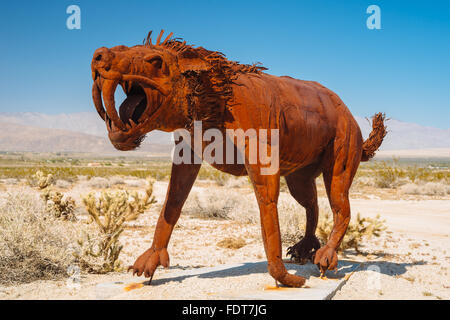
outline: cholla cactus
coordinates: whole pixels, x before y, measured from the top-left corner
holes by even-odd
[[[61,193],[57,191],[52,191],[47,188],[42,192],[41,196],[45,202],[47,206],[47,211],[53,214],[57,218],[61,218],[65,220],[75,221],[76,217],[74,213],[75,205],[75,200],[68,196],[66,197]]]
[[[360,214],[358,213],[354,221],[350,222],[344,238],[338,250],[344,250],[352,248],[357,252],[360,253],[359,248],[364,238],[369,239],[374,236],[379,237],[382,232],[386,230],[385,221],[380,219],[380,215],[378,215],[374,218],[361,218]],[[320,221],[317,230],[318,237],[322,242],[326,242],[333,226],[333,219],[330,213],[328,212],[324,215],[324,219]]]
[[[154,203],[157,201],[152,197],[154,180],[148,180],[148,186],[143,197],[136,192],[118,191],[103,191],[97,199],[95,192],[90,193],[82,200],[90,216],[88,223],[95,222],[100,232],[100,236],[95,241],[89,234],[84,240],[80,240],[79,244],[83,248],[83,254],[87,257],[102,257],[103,261],[102,267],[91,270],[98,272],[107,272],[120,269],[120,264],[118,260],[119,255],[123,247],[119,241],[119,236],[124,230],[126,222],[134,220]]]
[[[36,186],[41,190],[46,188],[53,184],[54,180],[52,174],[48,174],[46,177],[45,175],[42,171],[38,170],[32,177],[30,183],[32,186]]]
[[[30,185],[34,186],[41,190],[41,197],[44,201],[47,207],[47,212],[53,213],[56,218],[61,218],[67,220],[75,221],[76,217],[74,213],[75,205],[75,201],[70,197],[66,197],[61,193],[57,191],[53,191],[51,187],[54,182],[52,174],[45,175],[42,171],[38,170],[31,178],[29,181]]]

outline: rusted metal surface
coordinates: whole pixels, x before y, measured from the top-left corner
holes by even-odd
[[[279,169],[275,174],[261,175],[262,162],[252,163],[248,158],[249,141],[241,148],[235,148],[245,159],[245,163],[211,163],[216,169],[235,175],[248,175],[254,187],[261,215],[262,235],[267,256],[269,273],[278,281],[286,286],[299,287],[306,283],[304,278],[287,272],[282,260],[281,243],[277,207],[280,176],[285,176],[290,193],[307,211],[306,237],[288,251],[296,259],[312,259],[322,271],[335,269],[338,262],[336,251],[344,236],[350,219],[349,189],[360,162],[369,160],[381,144],[385,135],[384,115],[378,114],[374,116],[373,129],[368,140],[363,141],[359,126],[344,103],[335,93],[316,82],[298,80],[286,76],[278,77],[262,72],[266,69],[258,65],[246,65],[228,60],[222,53],[191,46],[178,39],[171,39],[171,34],[162,41],[163,30],[153,45],[150,33],[144,43],[133,47],[119,46],[108,48],[103,47],[96,50],[91,64],[93,81],[93,100],[100,117],[105,120],[109,138],[118,150],[131,150],[137,148],[148,132],[156,129],[169,132],[183,128],[193,131],[193,121],[202,121],[203,130],[216,128],[225,134],[227,129],[256,129],[279,130]],[[167,194],[156,229],[152,246],[140,256],[131,268],[134,274],[152,277],[158,265],[169,266],[169,257],[166,249],[175,224],[202,164],[182,163],[173,165]],[[334,216],[334,227],[325,246],[320,248],[315,234],[318,212],[315,178],[322,173]],[[120,84],[127,96],[117,112],[113,94]],[[202,142],[201,150],[208,146],[208,142]],[[226,159],[226,148],[222,157]]]

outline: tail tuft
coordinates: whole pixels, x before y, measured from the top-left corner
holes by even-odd
[[[363,150],[362,154],[361,161],[367,161],[374,157],[375,153],[382,144],[383,140],[387,133],[385,123],[385,113],[378,113],[373,116],[372,121],[372,130],[370,134],[368,139],[364,141],[362,146]]]

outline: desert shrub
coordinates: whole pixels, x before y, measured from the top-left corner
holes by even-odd
[[[231,175],[220,171],[216,169],[209,165],[203,165],[200,170],[198,175],[198,179],[201,180],[211,180],[215,181],[218,186],[224,186],[228,180],[232,177]]]
[[[441,167],[410,165],[402,164],[396,159],[391,163],[384,161],[380,163],[378,162],[374,162],[370,164],[362,164],[356,175],[356,180],[369,182],[367,184],[372,185],[372,179],[373,181],[373,185],[383,188],[392,188],[400,186],[407,183],[413,183],[420,184],[426,182],[440,182],[448,185],[450,181],[450,170]],[[362,177],[370,179],[363,180]]]
[[[427,182],[422,186],[422,190],[423,194],[428,195],[435,195],[444,196],[448,193],[447,192],[449,186],[442,183],[434,182]]]
[[[409,183],[404,185],[400,187],[400,191],[405,194],[420,195],[429,195],[444,196],[450,192],[450,186],[443,183],[437,182],[429,182],[420,185],[413,183]]]
[[[206,197],[200,197],[197,192],[193,192],[191,196],[190,195],[188,199],[185,206],[184,212],[193,217],[205,219],[230,219],[229,215],[235,204],[232,198],[223,196],[223,193],[219,193],[215,191],[211,190]]]
[[[282,242],[287,245],[292,245],[296,243],[303,237],[305,228],[305,211],[295,200],[291,199],[288,200],[280,199],[278,206],[280,231],[281,232]]]
[[[236,250],[241,248],[245,246],[246,244],[246,240],[240,237],[227,237],[217,243],[217,246],[223,248]]]
[[[70,163],[72,166],[76,166],[81,165],[81,161],[78,159],[72,159],[71,161],[70,159]]]
[[[124,185],[125,183],[124,179],[122,178],[124,177],[118,176],[114,176],[109,178],[109,181],[111,185]]]
[[[76,178],[76,180],[80,182],[84,182],[89,180],[89,177],[85,175],[77,175]]]
[[[206,191],[201,193],[196,191],[191,192],[183,208],[184,213],[193,217],[204,219],[226,219],[236,221],[242,223],[254,223],[259,222],[259,211],[255,196],[253,193],[249,194],[244,194],[236,190],[229,189],[225,191],[224,189],[218,188],[211,188]]]
[[[280,180],[280,192],[289,192],[289,191],[286,181],[284,177],[283,176]]]
[[[197,192],[192,192],[185,204],[183,211],[187,214],[193,217],[205,219],[227,219],[242,223],[255,224],[260,223],[259,209],[254,193],[245,194],[232,190],[228,190],[225,197],[222,190],[211,189],[205,194],[200,194]],[[302,237],[305,223],[305,210],[289,195],[279,199],[278,205],[279,217],[279,224],[283,242],[288,244],[292,244],[296,242]]]
[[[417,195],[421,194],[419,185],[418,185],[414,183],[408,183],[400,187],[400,191],[405,194],[408,194]]]
[[[87,185],[92,188],[101,189],[109,188],[110,187],[110,183],[108,179],[101,177],[93,177],[88,181]]]
[[[41,279],[55,279],[66,277],[68,268],[74,263],[74,258],[69,248],[74,246],[78,237],[78,231],[74,224],[61,221],[48,214],[44,205],[36,192],[23,189],[12,193],[8,193],[0,206],[0,283],[6,285],[25,283]]]
[[[255,224],[260,223],[260,217],[259,208],[257,203],[256,198],[253,192],[249,194],[242,194],[242,192],[234,191],[233,192],[227,191],[227,198],[230,199],[231,208],[229,212],[229,219],[240,223]]]
[[[65,180],[59,179],[53,184],[57,187],[67,189],[71,187],[71,183]]]
[[[74,213],[75,207],[75,203],[74,199],[61,193],[57,191],[50,190],[49,188],[45,188],[41,194],[41,198],[43,199],[46,204],[46,210],[54,215],[55,218],[61,218],[64,220],[76,221],[76,217]]]
[[[350,191],[356,191],[360,188],[365,186],[369,186],[373,187],[376,185],[375,181],[375,177],[369,176],[356,175],[352,183]]]
[[[61,218],[64,220],[76,221],[76,217],[74,213],[75,207],[75,201],[70,197],[63,194],[58,191],[52,190],[52,186],[55,182],[51,173],[46,175],[41,171],[39,169],[31,178],[28,182],[32,186],[37,187],[41,194],[41,198],[45,203],[47,212],[51,213],[56,218]],[[56,181],[62,181],[61,179]]]
[[[98,198],[94,192],[92,192],[82,199],[90,217],[89,223],[95,222],[97,232],[95,234],[89,233],[85,233],[84,237],[78,241],[81,248],[81,253],[77,255],[83,268],[95,273],[103,273],[121,269],[119,258],[120,253],[123,247],[119,241],[119,237],[124,230],[126,222],[128,222],[136,219],[156,201],[152,196],[153,190],[153,181],[149,179],[148,186],[143,197],[138,192],[116,191],[103,191]]]
[[[392,167],[386,164],[384,164],[382,168],[377,170],[376,169],[375,178],[375,186],[381,188],[391,188],[395,187],[400,176],[402,176],[401,171],[401,170],[396,167]]]
[[[145,182],[143,179],[126,179],[128,180],[124,180],[124,182],[127,186],[134,187],[142,187],[142,185],[146,183]]]
[[[227,188],[241,188],[246,186],[250,186],[247,177],[242,177],[234,178],[234,177],[229,179],[224,183],[224,187]]]
[[[171,163],[167,161],[168,162],[156,163],[152,163],[144,168],[122,167],[92,167],[48,166],[40,165],[40,170],[46,175],[51,174],[56,179],[73,180],[75,181],[78,176],[85,176],[89,178],[96,177],[108,177],[116,175],[125,176],[130,176],[144,179],[150,176],[151,177],[158,180],[167,179],[170,175],[170,169]],[[4,166],[0,172],[0,178],[25,178],[27,179],[34,174],[36,170],[36,166],[17,166],[12,165],[8,166]]]
[[[363,240],[372,238],[373,237],[379,237],[385,229],[386,231],[385,220],[381,220],[379,214],[374,218],[362,218],[358,212],[356,217],[350,221],[348,228],[340,246],[338,250],[344,250],[353,248],[355,251],[359,253]],[[322,213],[321,219],[320,216],[316,234],[322,243],[326,243],[334,225],[332,212],[328,211]]]
[[[12,178],[7,178],[9,179],[5,179],[2,181],[6,184],[11,185],[16,185],[18,183],[18,179]]]
[[[411,182],[416,183],[421,181],[428,182],[443,182],[448,184],[450,176],[450,171],[443,171],[434,169],[429,167],[425,167],[409,166],[404,170],[406,175]]]
[[[40,189],[44,189],[48,187],[55,182],[52,174],[45,174],[40,170],[38,170],[31,176],[28,182],[29,182],[30,186],[37,187]]]

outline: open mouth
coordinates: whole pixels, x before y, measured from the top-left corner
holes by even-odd
[[[147,84],[142,84],[138,81],[110,80],[96,75],[93,86],[93,98],[95,106],[100,116],[107,124],[108,130],[113,131],[121,130],[125,132],[142,125],[161,105],[162,97],[159,91],[152,88],[148,88]],[[119,106],[119,112],[117,112],[114,94],[119,83],[127,97]]]
[[[141,76],[127,75],[122,75],[102,70],[94,73],[93,96],[94,104],[101,118],[105,121],[108,131],[108,136],[115,147],[121,150],[130,150],[136,148],[140,143],[147,132],[152,129],[151,124],[158,115],[158,111],[161,106],[165,92],[150,80]],[[120,105],[117,113],[114,94],[119,84],[126,95],[125,99]],[[104,73],[109,77],[104,77],[102,73]]]
[[[123,123],[131,125],[131,119],[137,125],[148,104],[146,95],[144,89],[140,85],[136,83],[132,83],[130,88],[128,88],[130,82],[126,82],[123,86],[127,97],[122,103],[119,108],[119,116]]]

